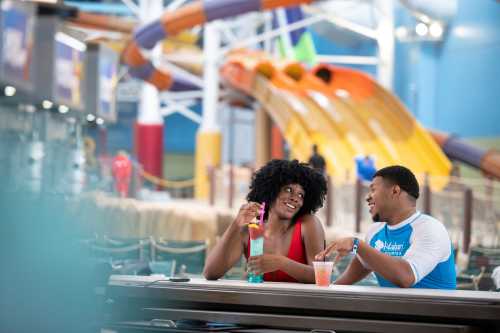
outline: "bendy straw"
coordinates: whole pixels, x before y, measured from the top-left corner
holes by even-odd
[[[263,224],[263,222],[265,211],[265,202],[263,202],[262,205],[260,212],[259,224]]]

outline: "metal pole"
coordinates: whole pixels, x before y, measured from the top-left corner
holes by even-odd
[[[382,0],[378,0],[374,3],[381,12],[382,16],[378,23],[376,37],[377,35],[379,61],[377,71],[377,80],[387,89],[392,90],[393,84],[395,35],[394,30],[394,5],[393,1]]]
[[[233,166],[234,165],[230,164],[229,169],[229,180],[228,199],[228,206],[229,208],[233,208],[234,187],[234,173]]]
[[[362,181],[359,179],[357,179],[355,185],[355,232],[360,234],[361,228],[362,208],[361,204],[362,190]]]
[[[471,237],[471,233],[473,213],[473,193],[471,188],[467,187],[464,193],[464,214],[463,237],[463,242],[462,253],[468,253],[470,245]]]
[[[432,195],[429,184],[429,174],[427,173],[425,174],[424,183],[424,189],[423,187],[424,193],[424,202],[423,209],[424,213],[429,215],[431,214],[432,204],[432,199],[431,197]]]
[[[488,209],[493,209],[493,201],[494,195],[493,197],[494,191],[494,181],[493,177],[489,176],[486,176],[486,181],[485,192],[487,200],[487,205]]]
[[[327,187],[326,208],[326,225],[331,227],[332,223],[333,205],[333,194],[334,186],[330,176],[327,176]]]
[[[234,111],[232,107],[229,107],[229,148],[228,146],[229,152],[229,179],[228,202],[228,207],[233,208],[234,184],[234,172],[233,168],[234,158],[234,143],[235,139],[234,134],[234,124],[235,122]]]

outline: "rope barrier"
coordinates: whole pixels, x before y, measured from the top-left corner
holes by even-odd
[[[144,170],[139,162],[131,158],[132,163],[135,169],[139,171],[140,175],[147,181],[154,185],[159,186],[166,188],[180,189],[181,188],[194,187],[194,179],[183,180],[177,181],[164,179],[156,176]]]
[[[177,181],[169,180],[160,178],[154,175],[143,170],[141,170],[141,176],[146,180],[154,184],[155,185],[167,188],[172,188],[176,189],[190,187],[194,186],[194,179],[185,180]]]
[[[100,251],[110,253],[124,253],[137,250],[148,245],[147,243],[137,243],[139,244],[134,244],[127,246],[119,248],[112,248],[103,246],[95,245],[92,244],[91,247],[92,250]]]
[[[206,250],[207,246],[206,244],[202,244],[187,248],[179,248],[166,246],[158,244],[155,240],[151,239],[151,243],[154,248],[162,251],[174,254],[188,254],[200,252],[204,250]]]

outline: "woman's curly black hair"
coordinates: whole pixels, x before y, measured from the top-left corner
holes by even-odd
[[[308,214],[312,214],[322,207],[327,191],[327,184],[324,176],[305,163],[300,163],[296,160],[289,161],[287,160],[272,160],[254,173],[250,186],[250,191],[247,196],[247,200],[261,203],[266,202],[266,210],[264,218],[267,219],[269,208],[276,200],[282,188],[287,185],[294,184],[300,184],[305,192],[304,200],[302,206],[292,219],[290,226],[294,225],[298,217]]]

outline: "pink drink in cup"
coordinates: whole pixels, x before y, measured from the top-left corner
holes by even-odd
[[[329,286],[331,281],[331,275],[333,267],[333,262],[331,261],[314,261],[313,264],[315,273],[315,277],[316,285],[319,286]]]

